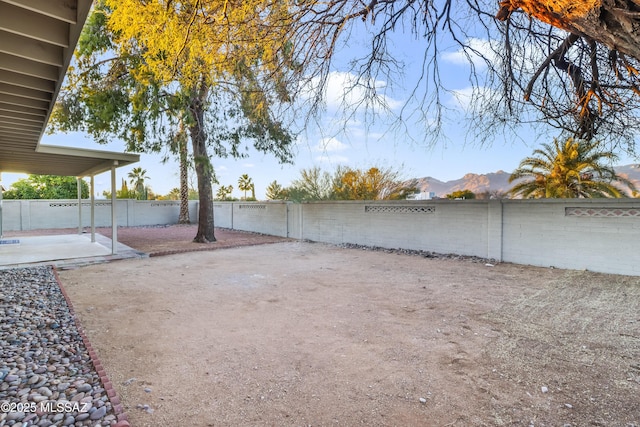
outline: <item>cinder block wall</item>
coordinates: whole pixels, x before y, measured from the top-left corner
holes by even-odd
[[[287,204],[279,202],[253,202],[247,203],[241,202],[233,203],[233,229],[252,231],[265,234],[280,236],[287,236]]]
[[[502,260],[514,263],[574,269],[585,269],[602,272],[635,275],[640,275],[640,199],[591,199],[585,200],[503,200],[503,237]]]
[[[573,269],[583,269],[614,274],[640,275],[640,199],[574,199],[570,200],[453,200],[362,202],[358,201],[287,204],[287,210],[279,211],[256,208],[233,209],[234,219],[232,228],[335,244],[350,243],[389,248],[400,248],[469,255],[522,264]]]
[[[303,238],[311,240],[338,244],[343,243],[350,243],[389,248],[399,248],[425,250],[439,252],[452,252],[468,255],[487,256],[487,204],[474,202],[465,204],[464,210],[454,202],[426,203],[426,202],[350,202],[314,203],[302,205],[303,211],[304,232]]]
[[[78,228],[78,200],[2,200],[3,230],[8,231],[33,230],[51,228]],[[117,199],[116,204],[117,225],[122,226],[135,226],[173,224],[178,222],[179,214],[179,202],[171,201],[142,201],[126,199]],[[111,227],[111,200],[95,200],[95,223],[97,227]],[[82,200],[82,226],[87,227],[91,225],[91,203],[87,200]],[[197,201],[189,201],[190,220],[193,222],[197,221]]]
[[[213,203],[214,211],[214,222],[215,226],[224,228],[233,229],[233,203],[217,202]]]
[[[297,204],[282,202],[214,202],[215,226],[335,244],[349,243],[388,248],[401,248],[470,255],[514,263],[633,275],[640,275],[640,199],[572,199],[568,200],[469,200],[457,201],[443,200],[364,202],[358,201],[305,203]],[[77,200],[3,200],[3,230],[30,230],[46,228],[75,228],[78,224]],[[172,224],[178,221],[179,203],[170,201],[117,200],[118,226]],[[96,226],[111,226],[111,201],[97,200],[96,205]],[[85,227],[90,225],[89,201],[83,201],[82,223]],[[190,201],[190,214],[193,222],[197,221],[198,201]]]

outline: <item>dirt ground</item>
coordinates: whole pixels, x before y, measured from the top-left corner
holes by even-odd
[[[469,260],[435,259],[293,241],[276,243],[114,262],[58,272],[81,322],[124,404],[132,426],[453,426],[640,426],[640,278],[503,264],[491,266]]]

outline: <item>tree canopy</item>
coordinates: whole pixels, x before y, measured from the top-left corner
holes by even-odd
[[[288,199],[295,202],[330,200],[333,199],[332,180],[331,175],[327,172],[318,167],[313,167],[308,169],[302,169],[300,172],[300,177],[292,181],[290,186],[287,189]]]
[[[640,42],[637,30],[640,7],[636,1],[592,0],[474,0],[430,2],[407,0],[336,0],[328,3],[306,0],[223,2],[211,0],[172,1],[100,0],[80,42],[78,59],[52,118],[60,118],[61,128],[85,130],[106,142],[106,135],[118,135],[136,150],[161,149],[182,121],[191,137],[200,199],[198,241],[214,241],[211,182],[215,178],[207,149],[217,156],[243,156],[250,142],[257,150],[271,152],[282,161],[290,161],[294,139],[287,126],[295,113],[321,112],[329,74],[334,70],[337,51],[345,51],[353,34],[364,33],[368,44],[365,51],[352,59],[349,70],[357,76],[346,88],[365,95],[350,102],[351,110],[364,106],[374,113],[389,107],[384,92],[396,84],[411,88],[404,108],[399,108],[396,124],[405,129],[418,119],[422,125],[424,138],[437,142],[446,109],[442,95],[453,93],[443,79],[439,63],[445,51],[455,51],[468,59],[471,96],[465,107],[471,119],[470,131],[482,141],[505,129],[517,135],[521,124],[544,122],[563,134],[633,151],[640,117]],[[398,59],[392,37],[397,31],[409,34],[423,51],[412,56],[421,62],[421,73],[414,82],[403,80],[402,71],[406,64]]]
[[[129,151],[161,151],[184,154],[182,147],[175,143],[184,128],[190,136],[200,199],[198,231],[194,240],[200,242],[215,241],[211,188],[216,176],[209,155],[244,157],[250,145],[259,151],[272,153],[282,162],[290,161],[294,138],[278,109],[289,102],[286,80],[296,67],[283,61],[288,50],[273,50],[276,22],[278,3],[268,7],[255,1],[234,5],[212,1],[154,2],[99,0],[80,38],[75,62],[67,73],[67,80],[52,115],[53,131],[83,130],[104,144],[114,137],[124,140]],[[269,28],[269,35],[262,29]]]
[[[30,175],[26,178],[15,181],[8,190],[3,193],[3,198],[8,199],[77,199],[78,195],[77,178],[49,175]],[[89,198],[89,186],[84,180],[80,180],[81,186],[81,198]]]
[[[342,166],[338,166],[332,174],[317,167],[301,170],[299,178],[293,181],[289,187],[278,192],[279,196],[295,202],[330,200],[399,200],[406,199],[409,194],[413,194],[417,190],[412,184],[401,179],[401,171],[390,167],[371,167],[367,169],[361,169]],[[274,182],[271,186],[278,184]]]
[[[267,186],[266,191],[266,198],[269,200],[286,200],[288,197],[288,191],[280,184],[275,179]]]
[[[636,30],[640,6],[634,1],[594,0],[474,0],[431,2],[416,2],[412,0],[376,0],[369,2],[338,0],[326,3],[306,0],[276,2],[257,0],[236,3],[201,0],[182,2],[163,1],[151,2],[109,0],[108,4],[123,15],[118,28],[125,38],[143,41],[147,49],[142,55],[163,80],[174,76],[193,81],[202,69],[214,69],[217,75],[233,75],[246,64],[259,63],[263,68],[258,80],[286,100],[292,90],[311,102],[311,111],[320,110],[329,73],[333,70],[336,52],[347,46],[353,33],[367,33],[366,52],[351,61],[351,70],[359,76],[351,84],[351,89],[363,90],[364,98],[353,102],[352,107],[364,104],[375,109],[385,107],[384,94],[379,82],[414,85],[410,97],[417,107],[400,109],[397,124],[406,127],[411,118],[421,120],[427,140],[441,137],[437,130],[444,117],[443,93],[451,93],[440,73],[439,62],[445,50],[456,49],[469,60],[472,95],[467,107],[472,121],[470,129],[476,136],[487,138],[505,128],[518,132],[518,124],[541,121],[577,138],[590,140],[596,136],[631,150],[635,144],[640,94],[640,40]],[[422,62],[422,73],[415,82],[404,81],[401,75],[405,64],[398,60],[391,38],[396,31],[412,35],[422,50],[412,56]],[[168,31],[176,35],[171,41],[153,41],[153,33]],[[177,67],[180,63],[192,64],[186,73]],[[189,62],[198,57],[202,62]]]
[[[338,200],[401,200],[406,199],[409,194],[415,193],[416,188],[405,183],[400,177],[400,171],[390,168],[371,167],[365,170],[347,167],[338,167],[333,177],[333,197]]]

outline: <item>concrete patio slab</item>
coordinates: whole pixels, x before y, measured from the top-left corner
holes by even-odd
[[[74,266],[98,263],[117,259],[134,258],[143,258],[149,255],[118,243],[117,254],[112,254],[111,239],[96,233],[96,241],[92,242],[89,234],[67,234],[65,235],[27,236],[10,238],[19,241],[0,245],[0,269],[12,268],[37,265],[54,265],[59,268],[69,268]]]

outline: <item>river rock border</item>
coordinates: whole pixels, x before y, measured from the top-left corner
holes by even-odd
[[[0,405],[0,426],[40,427],[59,426],[93,426],[130,427],[127,415],[96,353],[79,323],[71,302],[53,265],[0,270]]]

